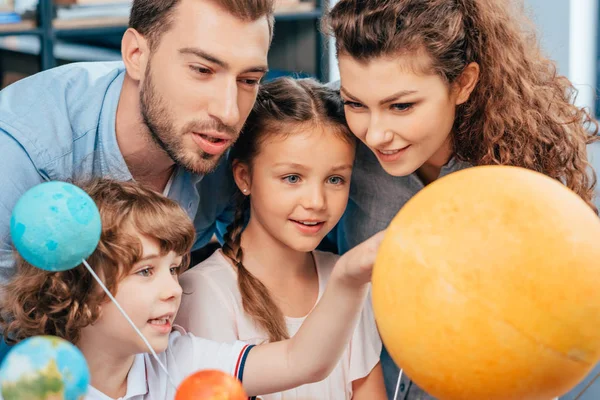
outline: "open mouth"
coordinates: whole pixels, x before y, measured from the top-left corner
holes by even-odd
[[[382,160],[387,162],[394,161],[398,160],[406,151],[411,146],[409,145],[400,149],[390,150],[382,150],[376,149],[377,156]]]
[[[200,149],[206,153],[213,155],[219,155],[223,153],[229,146],[232,140],[218,136],[214,136],[209,134],[199,133],[194,132],[192,135],[193,141],[197,144]]]
[[[148,324],[157,331],[161,334],[167,334],[171,332],[172,328],[172,317],[169,317],[165,316],[160,318],[150,319],[148,320]]]
[[[212,143],[219,143],[226,142],[226,140],[221,138],[216,137],[203,134],[197,134],[200,136],[204,139]]]
[[[291,219],[290,221],[292,221],[301,232],[311,234],[319,232],[324,225],[326,221],[307,221],[295,220]]]
[[[147,322],[153,325],[163,326],[164,325],[170,324],[170,319],[166,318],[163,318],[159,319],[152,319]]]

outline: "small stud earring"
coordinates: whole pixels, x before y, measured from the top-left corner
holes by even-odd
[[[248,189],[243,189],[243,193],[247,193]]]

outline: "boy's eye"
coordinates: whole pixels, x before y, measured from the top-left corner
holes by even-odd
[[[170,268],[171,275],[178,275],[179,269],[180,271],[180,266],[175,266]]]
[[[341,184],[345,181],[344,180],[342,177],[338,176],[332,176],[331,178],[330,176],[328,180],[330,184],[337,185]]]
[[[283,179],[289,183],[294,184],[299,182],[300,181],[300,177],[297,175],[289,175],[283,178]]]
[[[143,269],[136,272],[137,275],[145,277],[148,277],[152,275],[152,269],[151,267],[147,267]]]

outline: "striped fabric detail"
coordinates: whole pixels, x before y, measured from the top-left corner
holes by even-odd
[[[241,382],[243,381],[243,374],[246,360],[248,355],[250,351],[255,345],[245,345],[242,349],[240,353],[236,364],[234,376]],[[256,397],[250,397],[249,400],[256,400]]]

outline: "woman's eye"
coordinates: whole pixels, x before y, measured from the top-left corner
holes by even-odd
[[[391,108],[398,111],[404,111],[409,109],[415,104],[413,103],[398,103],[396,104],[392,104]]]
[[[357,102],[348,101],[344,100],[343,102],[344,106],[346,106],[354,109],[358,109],[363,107],[363,105]]]

